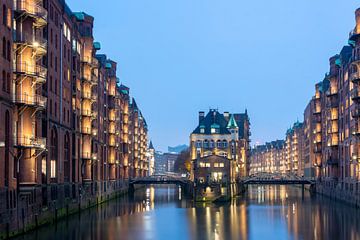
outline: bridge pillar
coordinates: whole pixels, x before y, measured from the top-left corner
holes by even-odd
[[[131,194],[133,194],[135,192],[135,188],[133,183],[132,185],[130,182],[128,189],[128,193]]]
[[[303,183],[302,185],[302,199],[304,199],[305,189],[305,185]]]
[[[312,194],[316,193],[316,184],[314,183],[310,185],[310,190],[309,188],[310,194]]]

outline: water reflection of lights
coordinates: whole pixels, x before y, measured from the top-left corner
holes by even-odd
[[[146,189],[146,198],[147,199],[143,200],[143,202],[144,208],[143,206],[143,211],[149,211],[154,208],[154,191],[155,191],[153,186],[150,186],[152,187]]]
[[[182,197],[181,186],[178,187],[179,200],[182,200]]]
[[[296,207],[294,202],[292,205],[293,214],[295,214],[296,210]]]

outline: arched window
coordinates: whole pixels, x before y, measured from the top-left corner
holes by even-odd
[[[208,140],[204,140],[204,148],[209,148],[209,141]]]
[[[3,69],[2,74],[2,82],[3,80],[2,86],[2,90],[5,91],[6,91],[6,87],[7,89],[6,85],[7,81],[6,77],[6,73]]]
[[[3,25],[5,25],[6,27],[7,23],[7,8],[5,4],[3,4],[3,12],[2,10],[3,16]]]
[[[11,48],[10,41],[7,41],[7,60],[10,61],[11,57]]]
[[[55,179],[57,175],[57,169],[58,151],[58,142],[57,131],[55,127],[51,130],[51,134],[50,151],[51,151],[50,154],[51,159],[50,160],[51,165],[50,172],[50,177],[53,179]]]
[[[70,169],[70,139],[69,134],[67,131],[64,137],[64,180],[65,182],[69,182],[70,180],[70,174],[71,176]]]
[[[222,148],[222,145],[221,140],[217,140],[217,148]]]
[[[215,146],[215,144],[213,140],[211,140],[210,143],[210,148],[214,148]]]
[[[228,146],[228,144],[226,140],[223,140],[223,148],[227,148]]]
[[[199,139],[196,144],[197,149],[198,148],[201,148],[202,147],[202,143]]]
[[[9,146],[10,148],[10,115],[8,109],[5,114],[5,169],[4,167],[5,175],[4,173],[5,181],[5,187],[8,187],[9,185],[10,168],[9,167],[10,156],[9,154],[10,150]],[[15,166],[14,167],[15,169]]]
[[[7,81],[6,86],[6,90],[9,94],[10,92],[11,82],[10,73],[7,73],[7,78],[6,83]]]
[[[2,42],[2,54],[3,58],[6,58],[6,41],[5,37],[3,37]]]

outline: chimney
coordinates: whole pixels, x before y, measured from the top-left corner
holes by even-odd
[[[201,111],[199,111],[199,124],[200,124],[202,120],[203,120],[205,116],[205,112]]]
[[[356,25],[355,29],[357,34],[359,34],[360,32],[360,8],[358,8],[355,12]]]
[[[229,112],[224,112],[223,115],[226,120],[229,121]]]

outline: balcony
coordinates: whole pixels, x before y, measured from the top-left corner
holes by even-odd
[[[82,115],[82,116],[89,117],[93,116],[92,115],[92,114],[91,110],[85,109],[84,109],[81,111]]]
[[[91,100],[92,99],[91,92],[89,91],[83,91],[82,94],[82,98],[85,99]]]
[[[317,105],[316,103],[313,110],[313,114],[316,115],[321,115],[321,107],[319,102]]]
[[[333,94],[331,95],[327,95],[328,99],[327,97],[327,107],[330,108],[337,108],[339,105],[338,95],[337,94]]]
[[[320,143],[316,143],[314,147],[314,153],[321,153],[322,151],[322,144]]]
[[[354,73],[353,72],[350,76],[350,80],[354,83],[359,83],[360,81],[360,73],[358,72]]]
[[[317,114],[313,115],[313,123],[317,124],[315,123],[321,123],[322,120],[321,115],[322,114]]]
[[[91,96],[91,100],[93,101],[97,101],[98,97],[97,93],[92,93]]]
[[[352,92],[351,93],[351,97],[353,101],[359,101],[360,99],[360,92],[358,88],[354,88]]]
[[[81,58],[81,62],[90,66],[92,66],[92,57],[90,56],[84,56]]]
[[[47,23],[48,14],[47,10],[40,5],[35,2],[37,1],[23,0],[14,0],[14,11],[19,14],[24,16],[28,16],[34,18],[35,22],[34,25],[38,27],[42,27],[46,25]]]
[[[90,152],[82,152],[81,155],[82,160],[83,159],[90,160],[91,158],[92,157]]]
[[[29,47],[33,49],[34,49],[36,55],[40,57],[46,55],[47,51],[47,40],[41,37],[37,36],[33,34],[25,33],[24,32],[20,33],[16,32],[14,35],[14,43],[18,45],[19,46]]]
[[[95,138],[98,134],[98,129],[96,127],[92,127],[92,134]]]
[[[94,68],[97,68],[99,64],[98,60],[94,57],[94,59],[93,57],[91,63]]]
[[[82,134],[91,135],[92,135],[92,132],[91,127],[82,127],[81,132]]]
[[[31,136],[24,136],[22,137],[16,137],[14,140],[14,144],[16,147],[23,148],[31,148],[46,149],[46,138],[35,137]]]
[[[47,68],[43,67],[44,66],[34,64],[30,64],[26,62],[21,61],[19,62],[14,64],[14,73],[19,75],[23,75],[36,78],[37,79],[35,79],[37,83],[42,83],[46,82],[47,74]]]
[[[360,134],[360,125],[356,124],[354,124],[356,125],[352,127],[351,130],[352,135],[357,136],[359,136]]]
[[[91,79],[91,80],[94,85],[98,85],[98,77],[97,76],[92,74]]]
[[[14,97],[14,103],[18,104],[19,105],[23,105],[37,107],[44,108],[46,107],[47,99],[46,97],[39,95],[33,94],[35,95],[31,95],[24,93],[26,94],[16,94]]]
[[[109,127],[109,134],[115,134],[116,132],[116,131],[115,127],[111,127],[110,129]]]
[[[359,162],[360,160],[360,156],[358,156],[357,151],[356,151],[352,153],[351,157],[351,161],[354,161]]]
[[[98,114],[98,113],[97,109],[93,109],[91,114],[92,120],[97,120]]]
[[[359,107],[355,107],[355,109],[351,110],[351,114],[353,118],[359,118],[360,116],[360,108]]]
[[[82,74],[81,78],[83,82],[87,82],[92,83],[91,78],[89,74]]]

